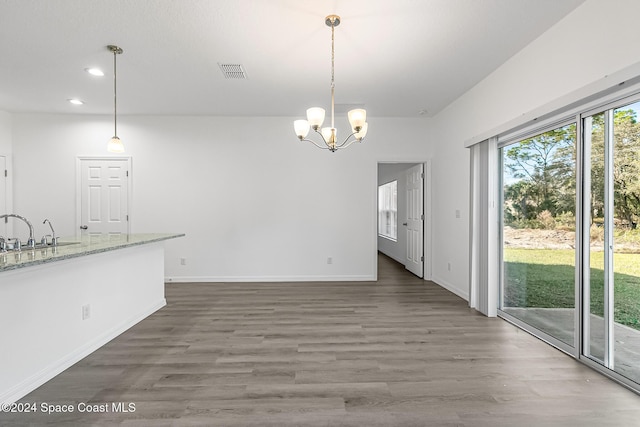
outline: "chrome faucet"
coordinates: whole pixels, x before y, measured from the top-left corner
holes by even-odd
[[[0,219],[7,218],[11,217],[19,219],[26,223],[29,228],[29,237],[27,242],[27,246],[30,248],[35,248],[34,231],[32,224],[24,217],[16,214],[3,214],[5,215],[0,215]]]
[[[46,219],[43,222],[43,224],[49,223],[48,224],[51,230],[52,235],[45,235],[42,239],[42,243],[46,245],[47,243],[47,236],[51,236],[52,240],[51,241],[51,245],[53,246],[57,246],[58,241],[58,237],[56,237],[55,231],[50,220]]]
[[[20,251],[21,251],[22,248],[22,244],[19,238],[15,238],[13,239],[9,239],[14,241],[12,246],[13,250]]]

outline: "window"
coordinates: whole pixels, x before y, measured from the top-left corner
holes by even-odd
[[[397,180],[379,186],[378,193],[379,216],[378,223],[378,228],[379,236],[387,238],[397,242]]]

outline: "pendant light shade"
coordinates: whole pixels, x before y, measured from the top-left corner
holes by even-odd
[[[366,122],[366,110],[362,109],[353,109],[348,112],[348,119],[354,132],[359,132]]]
[[[107,147],[108,152],[115,153],[122,153],[126,150],[124,150],[124,146],[122,142],[119,137],[115,136],[110,139],[110,140]]]
[[[307,109],[307,120],[311,128],[317,130],[321,126],[324,121],[325,113],[325,109],[318,107],[315,107]]]
[[[310,126],[308,121],[306,120],[295,120],[294,123],[294,129],[299,139],[303,140],[308,134],[310,130]]]
[[[113,53],[114,63],[114,135],[108,143],[107,148],[108,152],[117,153],[121,153],[125,152],[123,143],[117,135],[117,64],[116,59],[118,55],[123,53],[123,49],[117,46],[113,45],[108,45],[107,48]]]

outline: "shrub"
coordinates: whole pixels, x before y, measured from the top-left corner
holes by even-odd
[[[556,228],[562,229],[568,231],[575,231],[575,223],[576,219],[574,214],[571,212],[564,212],[555,216],[555,220],[556,224]]]
[[[555,229],[556,223],[556,222],[553,216],[549,210],[544,210],[538,214],[536,220],[540,223],[540,227],[538,228],[547,229]]]

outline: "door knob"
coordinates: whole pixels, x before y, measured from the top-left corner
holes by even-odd
[[[79,229],[86,230],[88,229],[88,226],[86,225],[83,225],[79,227],[81,228]]]
[[[406,226],[409,224],[406,222],[401,225]]]

